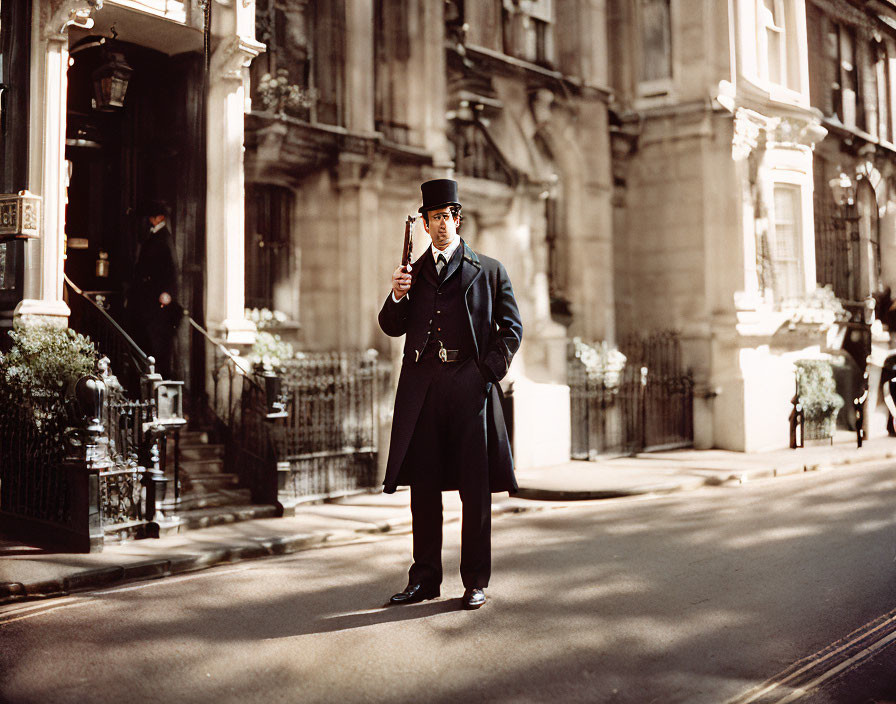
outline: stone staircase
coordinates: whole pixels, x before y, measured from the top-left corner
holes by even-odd
[[[180,434],[180,498],[175,506],[173,498],[173,487],[168,488],[166,499],[162,506],[165,515],[177,519],[170,532],[203,528],[222,524],[277,516],[276,506],[251,504],[251,490],[239,487],[237,474],[224,472],[224,444],[209,443],[209,434],[204,431],[184,431]],[[174,442],[168,441],[167,476],[173,476]]]

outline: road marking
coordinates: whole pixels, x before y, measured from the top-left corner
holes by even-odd
[[[725,704],[789,704],[805,696],[824,683],[847,669],[871,657],[896,640],[896,609],[858,629],[844,638],[837,641],[804,660],[799,661],[757,687],[734,699],[730,700]],[[793,687],[786,695],[776,700],[775,690],[787,686]],[[852,652],[876,633],[877,639],[857,652]],[[791,669],[802,663],[796,670]],[[828,668],[818,672],[823,666]]]
[[[44,608],[48,605],[45,601],[42,603],[30,604],[0,609],[0,618],[9,615],[18,614]],[[70,602],[74,600],[74,597],[69,597],[67,598],[61,598],[52,602],[55,604]]]
[[[198,574],[171,575],[163,581],[156,577],[145,583],[80,592],[78,597],[52,598],[52,601],[14,607],[0,611],[0,626],[48,614],[59,609],[90,605],[98,597],[114,593],[134,591],[167,584],[174,584],[186,581],[241,572],[251,568],[250,563],[224,570],[218,569],[206,570]]]
[[[28,613],[15,617],[7,619],[0,617],[0,627],[8,624],[44,615],[54,611],[85,605],[89,601],[85,600],[81,600],[74,603],[58,604],[47,604],[43,611]]]

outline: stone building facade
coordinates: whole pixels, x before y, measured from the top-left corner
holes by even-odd
[[[749,451],[787,446],[795,361],[848,349],[850,336],[868,336],[870,297],[892,277],[892,238],[888,183],[893,157],[891,72],[894,6],[889,2],[855,3],[830,0],[735,0],[711,4],[692,0],[647,0],[612,3],[608,21],[615,107],[611,135],[614,158],[614,276],[619,333],[671,326],[682,331],[686,361],[696,376],[695,445]],[[858,183],[858,224],[853,230],[828,222],[842,172],[847,185]],[[831,310],[819,310],[817,286],[828,285],[857,320],[853,327],[835,324]],[[887,336],[871,326],[878,365]],[[868,424],[873,433],[886,432],[880,418]],[[876,401],[872,364],[872,411]]]
[[[0,28],[0,60],[3,97],[0,192],[10,194],[26,189],[41,199],[40,236],[25,240],[10,236],[0,246],[0,327],[9,328],[14,317],[78,328],[78,320],[71,320],[66,276],[77,288],[100,296],[116,319],[128,328],[125,310],[145,223],[147,202],[162,201],[168,208],[177,266],[179,302],[218,338],[232,345],[252,344],[256,326],[245,318],[244,294],[243,131],[248,102],[249,62],[265,48],[255,40],[255,2],[154,0],[138,3],[114,0],[3,0]],[[197,394],[205,390],[205,343],[194,344],[184,325],[175,374],[193,381]],[[117,102],[103,103],[98,90],[115,73],[121,93]]]
[[[380,332],[375,321],[401,253],[405,216],[417,213],[420,182],[445,175],[458,179],[464,208],[461,235],[473,248],[501,259],[511,276],[524,321],[525,343],[512,368],[517,462],[524,467],[565,461],[569,455],[569,395],[566,380],[566,344],[569,333],[597,340],[615,337],[607,55],[601,38],[606,32],[605,2],[593,0],[503,2],[499,0],[347,0],[330,3],[265,0],[258,3],[259,38],[269,48],[253,65],[253,111],[247,118],[247,249],[250,302],[286,313],[293,340],[303,349],[377,349],[398,359],[401,347]],[[429,240],[418,221],[413,251],[422,253]],[[292,90],[293,101],[270,83],[280,75]],[[273,272],[253,283],[251,270]]]

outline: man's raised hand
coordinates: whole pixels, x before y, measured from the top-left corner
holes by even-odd
[[[402,298],[408,291],[411,285],[412,279],[410,272],[411,264],[404,266],[404,265],[397,267],[393,273],[392,280],[392,292],[396,299]]]

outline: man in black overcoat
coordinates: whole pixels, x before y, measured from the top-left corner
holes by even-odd
[[[522,339],[522,324],[508,275],[500,261],[475,253],[456,233],[461,221],[456,181],[439,178],[422,184],[424,226],[433,243],[410,267],[397,267],[392,278],[392,290],[379,313],[379,324],[386,335],[406,337],[396,399],[384,491],[392,494],[398,485],[410,485],[413,537],[413,560],[406,589],[390,598],[393,604],[414,603],[441,595],[442,490],[458,490],[463,504],[460,571],[464,587],[463,607],[474,610],[484,604],[491,566],[491,493],[517,490],[498,382],[504,377]]]
[[[162,202],[152,202],[145,207],[150,227],[146,237],[142,242],[135,266],[133,287],[129,295],[129,304],[135,341],[145,353],[155,358],[156,370],[165,378],[171,378],[171,358],[173,341],[181,310],[176,302],[177,272],[173,250],[172,236],[167,224],[167,208]]]

